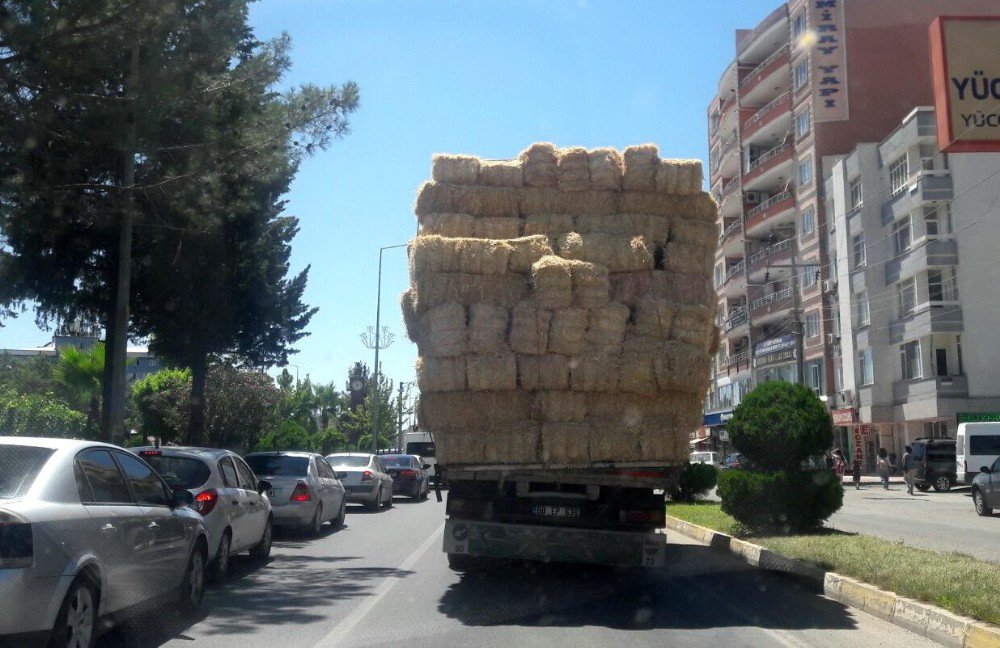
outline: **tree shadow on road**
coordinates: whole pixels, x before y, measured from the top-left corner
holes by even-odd
[[[822,597],[814,583],[753,568],[732,557],[703,546],[668,545],[668,566],[665,570],[650,570],[592,567],[578,565],[507,563],[500,567],[465,574],[439,600],[438,611],[469,626],[551,626],[568,627],[597,626],[623,630],[688,629],[752,626],[776,629],[853,629],[856,625],[844,605]]]

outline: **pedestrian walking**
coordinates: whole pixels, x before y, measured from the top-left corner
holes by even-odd
[[[860,458],[855,458],[852,465],[852,470],[853,482],[857,490],[859,490],[861,481],[862,469],[862,463]]]
[[[834,462],[832,454],[828,450],[824,456],[825,466],[828,470],[832,470],[834,466]]]
[[[836,449],[833,454],[833,459],[834,463],[833,470],[841,481],[841,483],[846,472],[847,465],[842,452],[840,449]]]
[[[902,459],[902,466],[904,478],[907,488],[907,494],[914,495],[915,468],[916,466],[913,456],[911,446],[907,445]]]
[[[887,452],[885,448],[880,448],[878,452],[878,457],[876,467],[883,484],[883,488],[887,490],[889,489],[889,480],[892,469],[887,457]]]

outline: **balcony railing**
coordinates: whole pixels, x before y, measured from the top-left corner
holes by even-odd
[[[725,331],[727,332],[748,322],[748,312],[745,306],[735,309],[725,323]]]
[[[793,293],[793,289],[789,287],[755,300],[750,303],[750,310],[753,311],[764,307],[776,302],[791,298]]]
[[[795,239],[791,237],[773,244],[753,254],[749,258],[749,264],[752,266],[773,255],[792,249]]]
[[[741,261],[734,265],[729,268],[726,273],[724,284],[728,283],[732,279],[743,272],[746,267],[745,261]]]
[[[725,364],[728,366],[734,366],[744,364],[749,364],[750,358],[750,354],[749,350],[734,354],[728,357]]]
[[[744,130],[749,131],[762,122],[763,118],[774,108],[783,102],[788,100],[792,94],[789,91],[777,97],[760,109],[743,124]]]
[[[790,199],[793,195],[788,191],[784,191],[769,198],[752,209],[746,214],[746,218],[749,219],[765,211],[769,208],[783,201]]]
[[[727,182],[723,187],[720,193],[721,198],[725,198],[737,189],[740,185],[740,177],[734,177]]]
[[[742,223],[740,220],[737,220],[725,227],[719,240],[725,240],[733,234],[741,229]]]
[[[769,56],[757,66],[741,77],[740,82],[741,89],[745,86],[744,82],[749,79],[756,76],[772,63],[789,51],[789,45],[784,45]],[[755,84],[756,80],[750,82]]]
[[[770,160],[785,152],[790,150],[793,146],[789,143],[785,143],[772,148],[761,155],[749,165],[745,175],[750,175],[759,169]]]

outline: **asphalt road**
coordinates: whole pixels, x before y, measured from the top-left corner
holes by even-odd
[[[261,567],[237,558],[228,584],[209,591],[200,619],[186,621],[169,611],[142,617],[103,636],[100,647],[254,647],[401,646],[575,646],[827,646],[841,648],[846,645],[920,647],[933,643],[819,595],[807,585],[783,576],[762,572],[676,534],[671,536],[668,569],[653,572],[560,565],[515,565],[465,576],[450,571],[440,548],[444,507],[432,499],[413,504],[398,500],[393,510],[370,514],[349,508],[346,528],[312,540],[285,533],[276,542],[270,563]]]

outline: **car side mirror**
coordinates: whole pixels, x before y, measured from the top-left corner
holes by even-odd
[[[990,467],[986,466],[982,466],[980,469],[981,474],[982,473],[989,474],[992,472]]]
[[[171,503],[174,508],[183,507],[190,507],[194,501],[194,496],[187,489],[181,488],[175,488],[172,492],[172,499]]]
[[[425,464],[422,464],[423,469],[427,469],[428,470],[432,468],[431,464],[423,463]]]
[[[260,480],[257,485],[257,493],[262,494],[272,489],[272,484],[265,480]]]

